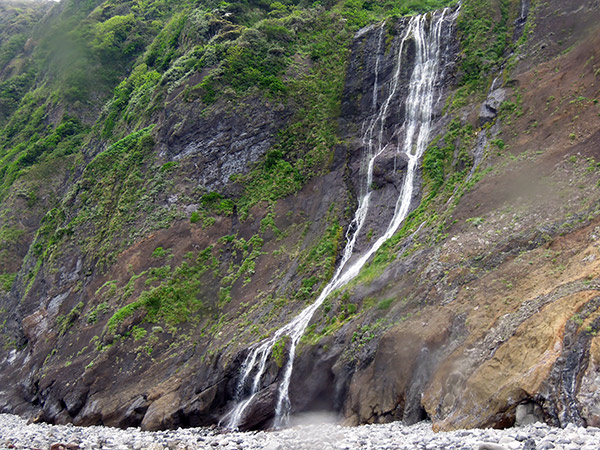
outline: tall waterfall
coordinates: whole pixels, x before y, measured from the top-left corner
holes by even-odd
[[[289,351],[283,370],[283,375],[279,385],[274,426],[278,428],[287,422],[291,407],[289,396],[289,387],[297,344],[304,333],[309,322],[328,295],[353,279],[373,254],[397,231],[409,212],[415,186],[415,174],[419,161],[428,145],[434,112],[436,85],[444,70],[440,63],[442,55],[442,25],[446,22],[454,23],[459,11],[446,9],[430,14],[415,16],[408,21],[401,39],[392,78],[386,90],[387,97],[378,105],[378,95],[382,88],[379,84],[380,63],[384,53],[384,24],[379,28],[373,92],[372,115],[363,123],[364,168],[362,172],[361,194],[354,218],[348,229],[345,248],[340,262],[332,278],[315,301],[269,338],[255,345],[250,351],[242,365],[237,390],[238,403],[223,420],[228,428],[237,429],[241,422],[247,409],[261,388],[260,383],[267,367],[267,360],[278,340],[285,336],[289,337],[288,347]],[[408,163],[400,193],[396,203],[394,213],[385,231],[363,254],[359,255],[349,264],[358,238],[368,214],[372,193],[373,172],[375,159],[393,145],[398,155],[403,153]],[[415,48],[414,65],[408,88],[408,93],[405,103],[405,118],[402,124],[390,124],[390,104],[399,93],[403,54],[407,45],[412,39]],[[395,127],[394,133],[398,138],[397,143],[385,142],[384,132],[391,125]],[[240,399],[249,386],[250,394],[246,399]]]

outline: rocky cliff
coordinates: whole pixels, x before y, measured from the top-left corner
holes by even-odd
[[[425,2],[408,2],[399,10],[373,11],[369,5],[213,4],[82,2],[65,1],[15,21],[16,44],[1,44],[0,99],[8,105],[1,115],[0,297],[3,345],[0,355],[1,410],[52,422],[159,428],[216,424],[234,404],[241,366],[251,345],[271,335],[316,298],[338,265],[359,199],[364,123],[389,88],[407,20],[398,15],[426,10]],[[510,425],[540,419],[555,425],[600,423],[600,401],[596,392],[599,367],[599,164],[599,6],[597,1],[463,0],[458,18],[444,33],[444,75],[438,84],[431,142],[421,162],[410,214],[398,232],[380,248],[356,278],[327,297],[314,316],[296,352],[290,388],[292,413],[328,410],[350,424],[431,418],[437,429]],[[382,232],[404,176],[405,162],[384,151],[374,166],[373,207],[356,246],[359,254]],[[242,423],[243,428],[269,427],[289,342],[282,338],[269,357],[259,393]],[[411,64],[406,64],[390,115],[402,124]],[[401,52],[408,63],[414,58],[414,43]],[[90,67],[107,69],[92,79],[84,75]],[[70,45],[57,49],[51,43],[66,36]],[[66,71],[61,57],[77,62]],[[79,24],[65,35],[65,25]]]

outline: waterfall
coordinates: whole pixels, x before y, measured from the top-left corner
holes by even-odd
[[[521,13],[519,19],[520,20],[524,22],[525,21],[526,21],[529,9],[529,0],[521,0]]]
[[[332,278],[314,302],[303,310],[290,322],[278,330],[269,338],[257,344],[251,349],[242,365],[236,393],[237,404],[223,419],[225,426],[231,429],[238,429],[246,410],[260,390],[260,382],[266,371],[268,358],[279,339],[287,336],[289,349],[278,391],[274,427],[280,427],[287,422],[291,407],[289,396],[289,387],[297,345],[315,312],[330,294],[356,277],[361,269],[373,255],[398,229],[409,213],[414,190],[415,174],[419,162],[429,142],[435,104],[434,97],[436,84],[445,69],[441,67],[442,26],[445,21],[454,22],[458,14],[458,8],[453,12],[447,8],[440,11],[410,18],[402,35],[392,78],[387,89],[387,95],[379,107],[377,103],[379,90],[379,68],[384,52],[384,23],[379,29],[373,90],[372,115],[364,122],[362,142],[365,150],[360,196],[357,209],[346,235],[346,243],[341,260]],[[397,154],[403,153],[408,163],[400,193],[395,205],[394,213],[384,233],[362,254],[349,264],[359,235],[367,217],[371,200],[374,163],[378,156],[394,144]],[[408,93],[405,103],[405,120],[400,126],[395,126],[395,135],[404,135],[403,139],[399,137],[397,143],[384,142],[384,132],[390,121],[389,112],[391,102],[399,93],[402,58],[406,45],[410,40],[414,41],[415,50],[414,65],[408,88]],[[241,399],[248,386],[250,393],[247,398]]]

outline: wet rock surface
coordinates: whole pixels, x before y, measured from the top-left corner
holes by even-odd
[[[535,450],[547,449],[566,450],[577,449],[590,450],[600,448],[600,430],[596,428],[583,428],[571,425],[563,429],[555,428],[539,423],[504,430],[484,429],[458,430],[452,432],[434,433],[429,422],[421,422],[412,426],[406,426],[398,422],[381,425],[369,425],[352,428],[333,424],[301,425],[278,431],[264,431],[248,433],[236,432],[224,432],[215,428],[193,428],[156,432],[146,432],[134,427],[125,430],[97,426],[91,427],[55,426],[44,424],[29,424],[24,420],[12,415],[0,415],[0,449],[39,449],[138,450],[143,449],[160,450],[225,449],[244,449],[295,450],[332,449],[347,450],[351,449],[446,450]]]

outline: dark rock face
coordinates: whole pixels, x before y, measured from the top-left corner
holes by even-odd
[[[530,67],[553,58],[562,51],[569,47],[588,34],[594,32],[593,30],[597,24],[597,13],[599,4],[597,0],[579,0],[573,2],[558,4],[553,2],[545,3],[535,10],[536,32],[529,36],[526,43],[528,50],[528,58],[521,61],[519,65]],[[522,0],[527,16],[530,17],[530,0]],[[524,28],[524,26],[517,26],[517,30]]]
[[[590,363],[590,354],[591,342],[593,337],[591,333],[579,330],[580,321],[589,318],[600,306],[600,296],[592,299],[578,312],[576,319],[567,322],[563,339],[563,345],[564,351],[555,363],[549,377],[546,381],[546,387],[540,396],[551,423],[557,426],[566,426],[569,422],[581,426],[587,426],[586,420],[581,416],[582,405],[576,395],[581,389],[583,376]],[[590,330],[600,328],[600,320],[598,317],[590,326]]]
[[[340,392],[335,388],[338,378],[334,372],[334,366],[341,354],[342,348],[338,343],[337,347],[334,342],[320,344],[315,347],[305,347],[295,362],[290,387],[290,396],[294,413],[300,413],[308,411],[334,411],[339,407],[340,397]],[[329,345],[332,349],[326,349]]]
[[[165,110],[159,119],[162,125],[158,133],[161,155],[167,159],[185,161],[186,164],[195,166],[198,176],[197,184],[209,191],[221,191],[228,185],[230,176],[246,172],[250,164],[258,160],[272,144],[277,131],[282,129],[292,112],[279,103],[271,103],[258,97],[251,99],[240,108],[232,108],[231,105],[219,104],[213,106],[208,114],[198,111],[182,102],[176,102]]]
[[[453,317],[446,315],[441,315],[435,325],[425,330],[415,328],[407,331],[391,330],[382,337],[374,351],[372,362],[356,371],[350,384],[348,397],[345,403],[344,415],[349,423],[378,423],[393,420],[402,420],[408,423],[414,423],[425,418],[426,414],[421,403],[421,396],[443,356],[449,349],[447,341],[461,341],[455,332],[460,328],[452,323]]]
[[[278,394],[277,384],[271,384],[268,388],[264,389],[257,394],[250,405],[241,421],[240,426],[240,430],[251,430],[265,428],[269,428],[272,424],[274,417]]]

